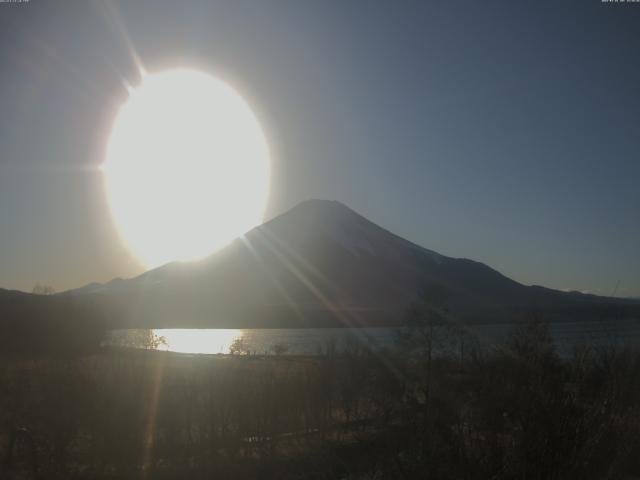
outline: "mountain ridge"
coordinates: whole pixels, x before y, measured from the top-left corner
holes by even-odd
[[[116,279],[89,290],[83,287],[58,294],[82,300],[91,297],[102,303],[112,323],[127,326],[205,326],[231,328],[313,326],[378,326],[398,324],[408,308],[428,285],[441,285],[447,292],[452,314],[464,321],[500,321],[533,309],[564,315],[573,310],[582,312],[605,306],[618,308],[626,304],[625,300],[575,293],[562,292],[544,287],[523,285],[482,263],[470,259],[445,256],[407,240],[372,222],[339,201],[310,199],[254,228],[219,251],[197,262],[172,262],[127,280]]]

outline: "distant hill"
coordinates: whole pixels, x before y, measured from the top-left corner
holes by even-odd
[[[0,289],[0,355],[15,352],[38,354],[47,353],[67,354],[96,348],[103,337],[104,330],[109,328],[102,305],[98,305],[90,298],[84,298],[80,301],[68,295],[38,295],[16,291]]]
[[[407,308],[427,286],[440,285],[446,290],[451,311],[459,318],[469,322],[504,321],[530,310],[539,311],[551,319],[604,318],[615,316],[639,316],[640,302],[523,285],[508,278],[484,264],[472,260],[448,257],[414,244],[376,225],[339,202],[309,199],[284,214],[252,230],[220,251],[201,261],[189,263],[171,263],[147,272],[133,279],[116,279],[106,284],[93,284],[55,296],[68,298],[77,309],[90,304],[113,326],[227,327],[232,328],[335,326],[373,326],[399,324]]]

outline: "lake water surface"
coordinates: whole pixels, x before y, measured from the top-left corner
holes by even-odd
[[[304,329],[135,329],[110,331],[103,345],[114,347],[151,348],[175,352],[201,354],[226,354],[231,352],[260,354],[281,353],[300,355],[316,355],[333,351],[340,352],[358,343],[377,349],[392,347],[397,343],[399,328],[311,328]],[[565,354],[570,353],[575,346],[582,345],[607,346],[611,345],[640,347],[640,320],[611,320],[599,322],[560,322],[550,324],[550,330],[559,351]],[[504,341],[514,328],[514,324],[484,324],[467,327],[467,343],[488,346],[497,345]],[[448,338],[441,338],[438,342],[441,348],[447,348]]]

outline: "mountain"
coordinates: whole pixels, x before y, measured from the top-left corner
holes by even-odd
[[[95,305],[90,298],[85,298],[80,302],[68,295],[39,295],[23,292],[0,289],[0,354],[27,353],[37,355],[45,353],[67,354],[89,350],[98,346],[104,335],[104,330],[110,327],[99,305]]]
[[[638,302],[523,285],[508,278],[484,264],[467,259],[448,257],[414,244],[376,225],[339,202],[310,199],[247,233],[220,251],[201,261],[188,263],[171,263],[127,280],[117,279],[105,284],[94,284],[60,294],[72,300],[75,306],[89,304],[99,309],[109,325],[121,327],[148,326],[192,327],[199,326],[233,328],[336,326],[377,326],[398,324],[409,307],[427,287],[437,285],[444,288],[452,314],[464,321],[472,322],[509,320],[525,311],[536,310],[547,315],[565,319],[590,316],[634,315],[638,313]]]

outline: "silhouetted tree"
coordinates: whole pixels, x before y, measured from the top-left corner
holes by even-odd
[[[285,354],[289,349],[288,345],[284,343],[279,342],[272,346],[271,349],[274,355],[278,355],[277,356]]]
[[[250,350],[243,337],[239,337],[234,340],[229,348],[229,353],[233,355],[246,355],[250,353]]]
[[[51,295],[55,294],[55,289],[51,286],[38,283],[36,283],[32,290],[33,295],[34,294],[43,295]]]

